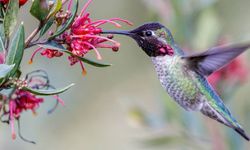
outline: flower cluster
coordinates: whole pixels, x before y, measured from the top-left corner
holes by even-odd
[[[45,100],[39,96],[53,96],[56,100],[55,106],[49,111],[49,113],[53,112],[60,102],[64,106],[64,102],[60,99],[58,95],[66,91],[75,84],[71,84],[61,89],[56,89],[51,85],[46,72],[41,70],[39,70],[28,73],[24,79],[20,79],[22,75],[22,71],[21,67],[23,56],[27,49],[36,46],[40,47],[34,51],[31,57],[30,62],[31,64],[36,54],[39,53],[43,56],[50,58],[60,57],[67,54],[70,65],[80,64],[83,73],[87,73],[82,63],[84,62],[97,67],[105,67],[109,65],[91,60],[85,57],[90,51],[94,51],[99,61],[102,58],[97,48],[106,48],[118,51],[120,44],[113,40],[113,35],[102,36],[102,25],[109,23],[117,27],[121,27],[120,22],[132,25],[129,21],[118,18],[104,19],[93,21],[90,17],[90,13],[85,12],[92,0],[88,0],[86,4],[81,11],[79,15],[77,15],[79,0],[66,0],[46,1],[48,0],[32,0],[32,4],[29,13],[40,22],[38,26],[25,40],[25,27],[22,22],[17,29],[12,28],[17,26],[18,11],[12,11],[20,8],[29,0],[19,0],[19,8],[18,5],[18,1],[0,0],[0,24],[4,32],[0,36],[0,116],[2,122],[10,124],[12,132],[12,138],[15,139],[16,135],[14,125],[17,120],[19,137],[25,141],[35,143],[26,139],[20,134],[20,124],[19,122],[23,112],[30,111],[36,114],[36,111]],[[63,7],[68,2],[68,9],[64,12]],[[43,37],[47,32],[50,37]],[[53,31],[51,29],[54,24],[55,27]]]
[[[15,120],[19,120],[21,116],[22,112],[30,110],[34,113],[32,114],[36,114],[36,109],[38,109],[39,105],[44,102],[44,98],[40,98],[28,91],[22,89],[27,86],[33,89],[39,89],[37,90],[53,88],[52,87],[49,83],[47,73],[41,70],[37,70],[30,73],[25,76],[27,77],[23,80],[17,79],[15,78],[10,80],[11,84],[15,85],[16,87],[11,93],[9,96],[1,94],[1,105],[0,110],[3,109],[2,120],[3,122],[10,123],[11,128],[12,132],[12,138],[14,139],[16,138],[16,134],[14,128],[14,124]],[[63,102],[56,94],[55,97],[57,101],[56,105],[56,107],[59,102],[63,105],[65,104]],[[24,139],[20,134],[20,136],[23,140],[27,141],[29,140]],[[7,117],[7,119],[3,121],[3,117]],[[55,107],[53,109],[48,112],[54,111]]]
[[[55,41],[65,46],[66,49],[72,53],[72,55],[68,56],[69,61],[71,66],[77,63],[80,63],[83,73],[86,72],[83,65],[82,61],[79,60],[79,57],[84,57],[89,51],[93,50],[96,54],[98,60],[101,60],[102,58],[97,48],[108,48],[114,51],[118,51],[120,44],[112,39],[114,35],[101,36],[102,29],[100,26],[105,24],[110,23],[114,25],[119,28],[122,26],[116,21],[124,22],[129,25],[132,25],[132,23],[126,20],[118,18],[112,18],[110,19],[93,21],[90,17],[90,13],[87,13],[86,10],[92,0],[89,0],[85,5],[82,10],[78,17],[76,16],[74,21],[68,30],[54,40]],[[60,57],[64,54],[58,50],[50,49],[46,49],[38,48],[33,54],[30,61],[31,64],[36,53],[41,51],[41,55],[49,58]],[[64,25],[69,18],[71,14],[69,13],[71,8],[72,0],[69,4],[67,13],[63,13],[63,11],[59,11],[56,16],[57,24]]]
[[[43,98],[38,98],[34,95],[27,91],[21,90],[16,90],[9,101],[9,112],[5,114],[10,116],[9,117],[9,118],[12,131],[12,138],[15,139],[16,137],[16,135],[14,131],[14,119],[19,119],[20,116],[23,111],[31,110],[35,115],[36,113],[36,109],[40,106],[38,105],[44,101]]]
[[[27,91],[21,90],[16,90],[14,94],[12,96],[9,102],[10,118],[14,118],[12,117],[19,118],[20,116],[20,115],[23,111],[30,110],[35,114],[36,114],[36,111],[34,111],[38,108],[39,104],[43,102],[44,101],[43,98],[38,98],[33,94]]]

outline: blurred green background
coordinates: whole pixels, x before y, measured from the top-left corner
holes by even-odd
[[[104,49],[100,50],[105,62],[111,62],[114,66],[107,68],[95,68],[87,65],[88,76],[82,76],[80,67],[76,65],[71,68],[65,58],[51,60],[37,55],[33,64],[28,66],[28,60],[33,50],[31,49],[27,52],[22,66],[23,72],[29,72],[36,69],[41,68],[48,72],[53,84],[58,88],[73,82],[77,84],[72,89],[60,96],[65,102],[66,106],[60,106],[53,114],[48,115],[46,110],[50,109],[56,101],[52,98],[46,98],[46,102],[39,107],[38,116],[33,116],[31,112],[24,113],[21,119],[23,136],[36,141],[37,145],[28,144],[19,139],[11,141],[10,127],[4,124],[0,125],[0,150],[121,150],[187,150],[200,149],[205,150],[216,149],[220,150],[235,149],[250,149],[250,145],[234,131],[195,112],[186,112],[173,101],[162,88],[157,78],[150,60],[132,39],[117,36],[116,40],[122,43],[120,51],[116,53]],[[88,9],[94,19],[118,17],[130,20],[137,26],[145,22],[158,21],[167,26],[172,32],[178,44],[188,50],[204,50],[210,47],[217,45],[219,40],[226,37],[228,43],[237,43],[250,41],[250,0],[244,0],[129,0],[94,0]],[[250,92],[250,80],[236,87],[225,102],[239,122],[243,125],[246,131],[250,134]],[[27,12],[30,5],[21,8],[20,19],[25,22],[26,32],[30,33],[38,23]],[[106,29],[114,29],[114,26],[105,26]],[[123,29],[132,29],[125,25]],[[81,7],[86,1],[82,0]],[[247,52],[245,58],[249,58]],[[91,53],[89,57],[94,57]]]

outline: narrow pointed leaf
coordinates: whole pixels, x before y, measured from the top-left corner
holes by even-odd
[[[65,87],[60,89],[50,90],[40,90],[34,89],[27,87],[25,87],[22,89],[30,92],[36,95],[44,96],[57,95],[66,91],[72,87],[73,86],[75,85],[73,84],[71,84]]]
[[[72,11],[72,15],[71,16],[65,24],[66,25],[62,25],[62,27],[58,29],[59,30],[48,39],[51,40],[65,32],[72,24],[75,19],[76,15],[77,15],[78,7],[78,2],[79,4],[78,0],[76,0],[75,4]]]
[[[8,5],[6,13],[4,19],[4,33],[6,37],[9,37],[10,35],[13,31],[15,27],[17,22],[17,18],[19,7],[19,1],[17,0],[10,0]]]
[[[42,28],[40,32],[40,35],[38,36],[42,37],[50,28],[53,24],[54,20],[54,17],[50,18],[47,22]]]
[[[30,12],[34,17],[41,21],[44,21],[47,17],[49,13],[49,8],[46,0],[34,0],[31,7]]]
[[[55,0],[55,2],[52,8],[51,9],[49,14],[48,17],[49,18],[55,15],[62,7],[62,0]]]
[[[2,23],[0,23],[0,38],[3,40],[1,41],[5,41],[5,37],[4,28],[4,24]]]
[[[8,72],[9,74],[12,69],[13,69],[15,65],[12,65],[0,64],[0,88],[2,84],[6,81],[8,77]]]
[[[14,64],[12,65],[0,64],[0,79],[5,77],[14,67],[15,65]]]
[[[11,72],[10,71],[10,76],[13,76],[15,74],[19,67],[23,56],[24,46],[25,37],[24,28],[23,24],[21,24],[12,40],[10,46],[8,54],[6,59],[6,63],[7,65],[11,65],[15,64],[15,66]]]
[[[67,49],[66,49],[60,44],[59,44],[56,42],[52,40],[50,41],[48,41],[45,43],[37,45],[46,49],[51,49],[61,51],[67,51]]]
[[[4,54],[5,53],[5,49],[3,41],[1,37],[0,38],[0,55]],[[1,55],[0,57],[0,59],[1,59]],[[1,62],[3,61],[0,60],[0,61]]]
[[[53,41],[49,41],[43,44],[39,44],[39,46],[44,48],[47,49],[51,49],[60,51],[66,53],[70,55],[72,55],[76,57],[81,61],[83,61],[83,62],[91,65],[97,67],[107,67],[111,66],[111,64],[101,63],[90,59],[85,57],[82,57],[75,55],[71,52],[66,49],[61,45],[52,40]]]
[[[2,3],[0,3],[0,18],[3,19],[4,17],[4,11],[3,13],[4,7]]]

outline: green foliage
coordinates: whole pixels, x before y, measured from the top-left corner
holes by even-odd
[[[42,28],[40,32],[39,38],[40,37],[42,37],[50,28],[53,24],[54,22],[54,17],[51,17],[47,22]]]
[[[3,23],[0,23],[0,37],[3,42],[5,40],[4,27]]]
[[[12,65],[0,64],[0,81],[13,69],[15,65],[14,64]]]
[[[19,1],[17,0],[10,0],[9,4],[8,5],[6,13],[4,19],[4,33],[7,38],[9,38],[10,35],[13,31],[15,27],[17,22],[17,18],[19,7]]]
[[[32,93],[36,95],[44,96],[57,95],[66,91],[72,87],[73,86],[75,85],[73,84],[71,84],[63,88],[54,90],[38,90],[27,87],[24,87],[23,89]]]
[[[6,64],[8,65],[12,65],[15,64],[15,66],[11,72],[10,71],[9,77],[10,77],[14,76],[17,70],[18,70],[23,57],[24,46],[25,36],[24,28],[23,24],[21,24],[14,37],[12,40],[12,41],[9,48],[8,53],[6,60]]]
[[[4,8],[2,3],[0,3],[0,17],[1,19],[4,18],[4,13],[3,8]]]
[[[62,7],[62,0],[56,0],[52,8],[51,9],[49,14],[48,17],[49,18],[55,15]]]
[[[45,42],[47,43],[39,44],[39,46],[44,48],[47,49],[51,49],[55,50],[62,51],[62,52],[67,51],[64,47],[56,42],[56,41],[51,40],[49,41]]]
[[[60,35],[68,29],[72,24],[77,14],[78,8],[78,2],[79,4],[78,0],[76,0],[75,5],[73,7],[72,14],[71,16],[65,24],[66,25],[64,25],[60,28],[59,28],[57,32],[50,37],[49,40],[51,40]]]
[[[30,12],[32,15],[40,21],[42,22],[43,21],[46,19],[50,11],[49,10],[48,4],[47,4],[46,0],[34,0],[31,7]]]
[[[5,49],[3,40],[2,39],[1,37],[0,40],[0,53],[5,53]]]

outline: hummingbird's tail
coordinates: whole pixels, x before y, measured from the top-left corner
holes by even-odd
[[[250,141],[250,138],[249,137],[242,128],[235,128],[234,130],[248,141]]]
[[[216,120],[221,123],[233,129],[245,139],[248,141],[250,141],[250,139],[248,135],[247,135],[243,129],[236,120],[232,117],[231,113],[227,110],[226,111],[226,107],[224,107],[225,113],[223,114],[217,110],[212,107],[211,106],[209,103],[204,103],[203,108],[202,106],[201,112],[205,115],[215,120]]]

